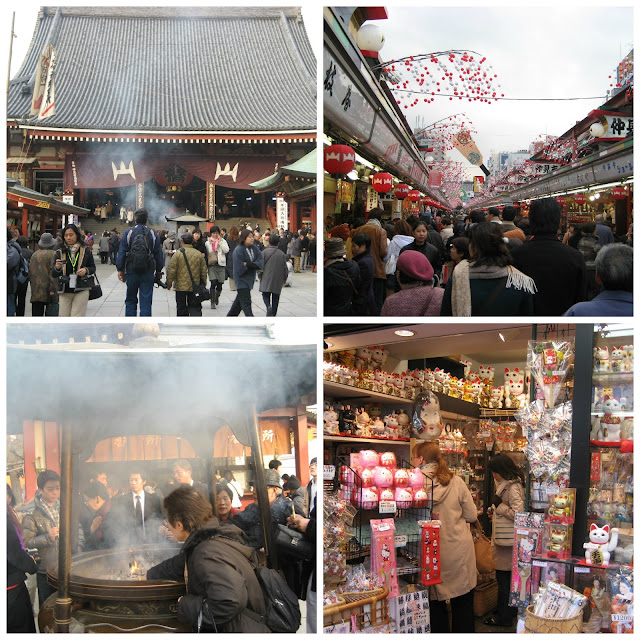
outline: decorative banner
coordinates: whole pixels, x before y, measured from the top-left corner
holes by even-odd
[[[288,205],[284,197],[278,197],[276,200],[277,222],[278,229],[282,229],[289,230]]]
[[[174,166],[164,172],[160,175],[156,176],[156,182],[163,187],[175,185],[180,186],[186,186],[191,183],[194,175],[181,168],[177,163]]]
[[[372,186],[368,186],[367,189],[366,206],[365,211],[368,212],[373,209],[378,207],[378,194],[376,190]]]
[[[482,155],[478,149],[469,132],[463,129],[456,134],[453,141],[454,146],[472,165],[479,166],[486,175],[490,174],[484,165]]]
[[[473,187],[474,193],[478,193],[482,191],[484,186],[484,176],[474,176],[473,179]]]
[[[126,151],[116,154],[67,154],[65,161],[64,182],[64,189],[124,187],[143,183],[152,178],[161,175],[177,166],[207,182],[214,183],[220,187],[252,190],[249,184],[270,176],[276,172],[278,167],[286,164],[284,156],[261,157],[204,155],[160,154],[138,156]]]
[[[52,45],[48,44],[39,58],[31,107],[30,115],[38,115],[38,119],[43,119],[55,115],[55,91],[53,74],[55,67],[55,51]]]
[[[429,174],[429,180],[428,187],[434,189],[439,189],[442,187],[443,179],[443,172],[439,170],[432,170]]]

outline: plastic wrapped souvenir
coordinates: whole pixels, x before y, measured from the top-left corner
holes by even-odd
[[[417,439],[431,441],[436,440],[440,435],[442,428],[440,417],[440,407],[438,397],[433,393],[428,391],[417,395],[414,405],[413,428],[413,434]]]
[[[546,405],[550,407],[554,406],[559,396],[568,371],[573,354],[573,344],[568,341],[549,341],[543,342],[529,341],[528,364],[538,387],[542,390]]]

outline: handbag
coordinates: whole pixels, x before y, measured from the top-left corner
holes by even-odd
[[[179,250],[183,255],[192,284],[192,300],[198,304],[200,304],[210,299],[210,291],[204,285],[200,284],[196,284],[192,274],[184,247]]]
[[[513,546],[514,542],[514,521],[494,512],[493,520],[494,536],[494,541],[497,546]]]
[[[91,286],[89,296],[89,300],[93,300],[102,297],[103,293],[96,273],[95,278],[95,283]]]
[[[476,531],[474,534],[474,549],[476,560],[477,571],[482,574],[495,572],[495,563],[493,558],[493,554],[491,546],[491,541],[482,533]]]
[[[296,560],[309,560],[313,559],[315,548],[314,544],[306,540],[301,532],[278,523],[278,527],[275,537],[275,543],[278,553],[287,554],[282,557],[290,557]]]

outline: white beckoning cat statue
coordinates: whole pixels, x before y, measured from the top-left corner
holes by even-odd
[[[611,538],[609,524],[599,528],[595,523],[591,523],[589,535],[590,542],[582,544],[586,550],[585,557],[587,564],[596,565],[608,566],[612,551],[616,548],[618,541],[618,528],[611,528]]]

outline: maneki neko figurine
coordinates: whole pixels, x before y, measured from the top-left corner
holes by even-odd
[[[412,430],[413,434],[417,439],[431,441],[438,439],[442,431],[439,401],[435,394],[429,391],[418,394],[414,403],[414,412],[412,424]]]

